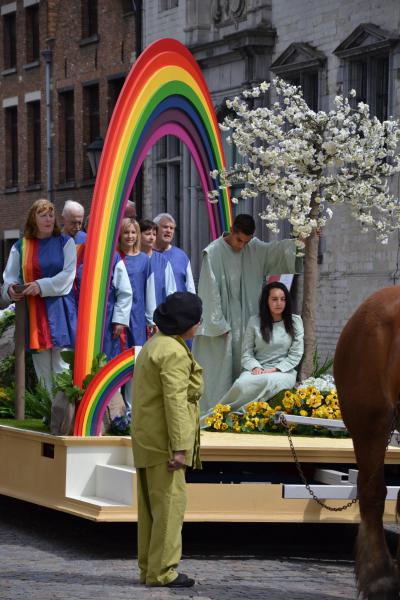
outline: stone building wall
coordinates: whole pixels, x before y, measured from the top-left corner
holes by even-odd
[[[321,355],[333,354],[339,333],[348,318],[359,304],[371,293],[379,288],[399,282],[398,255],[400,244],[398,236],[394,234],[386,247],[377,242],[373,233],[363,233],[358,223],[353,220],[347,207],[342,206],[334,209],[334,216],[323,233],[323,258],[320,266],[319,305],[317,320],[317,340]],[[398,34],[400,25],[400,4],[395,0],[354,0],[350,3],[343,0],[300,0],[294,3],[289,0],[273,1],[272,20],[277,33],[273,57],[274,61],[291,43],[306,43],[325,54],[326,60],[320,93],[320,105],[323,110],[330,110],[336,94],[347,90],[343,69],[343,62],[334,54],[334,50],[362,23],[370,23],[389,33]],[[399,78],[399,44],[394,44],[391,51],[389,98],[390,113],[396,117],[400,116],[399,95],[400,91]],[[399,194],[398,182],[393,182],[393,192]]]

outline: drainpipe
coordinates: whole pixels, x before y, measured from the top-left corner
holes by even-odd
[[[132,0],[132,4],[135,14],[135,46],[136,60],[138,59],[143,49],[143,0]],[[144,196],[144,169],[145,161],[144,161],[141,168],[138,173],[135,183],[136,195],[138,202],[137,210],[139,215],[142,216],[143,212]]]
[[[46,112],[46,157],[47,179],[47,195],[49,200],[53,202],[53,190],[52,171],[53,167],[52,160],[52,124],[51,101],[51,73],[53,53],[49,47],[41,53],[45,61],[45,90]]]

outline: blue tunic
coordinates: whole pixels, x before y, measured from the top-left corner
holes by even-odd
[[[102,348],[102,352],[106,354],[109,360],[121,353],[125,348],[125,341],[124,336],[119,336],[113,339],[113,322],[120,323],[123,325],[128,326],[132,295],[131,289],[125,267],[121,262],[122,269],[118,268],[121,258],[118,253],[114,253],[113,264],[109,292],[108,297]],[[83,265],[82,263],[78,269],[77,278],[77,291],[79,292],[82,277]],[[118,314],[116,316],[116,309]]]
[[[86,232],[82,231],[78,231],[74,238],[75,244],[78,245],[79,245],[86,242],[87,235]]]
[[[121,252],[122,260],[124,261],[132,289],[132,304],[129,327],[127,330],[127,338],[126,343],[128,348],[136,345],[141,346],[146,342],[146,290],[147,282],[150,272],[150,262],[148,256],[142,252],[134,256],[126,255]]]
[[[195,293],[195,288],[189,259],[185,252],[176,246],[171,246],[171,248],[161,253],[171,264],[175,278],[177,291],[187,291]]]
[[[44,302],[45,314],[41,315],[48,321],[50,336],[48,347],[74,348],[77,320],[77,309],[74,292],[72,287],[75,264],[69,256],[71,243],[66,247],[71,240],[69,236],[62,234],[61,235],[35,240],[37,247],[37,252],[33,258],[33,269],[35,278],[41,290],[41,298],[38,296],[38,302]],[[22,282],[23,276],[20,267],[19,274],[7,275],[8,264],[4,277],[5,283],[9,276],[10,280],[7,284],[7,289],[12,280]],[[19,240],[13,247],[20,257],[23,244],[23,240]],[[26,347],[30,350],[29,327],[27,327]],[[35,296],[31,300],[35,303]],[[12,262],[14,257],[10,256]],[[37,311],[41,311],[39,306]]]
[[[154,251],[153,252],[150,258],[150,263],[151,275],[153,275],[154,281],[155,300],[156,306],[158,306],[165,301],[166,297],[177,290],[176,282],[174,281],[173,268],[171,274],[171,269],[169,261],[165,256],[165,254]]]

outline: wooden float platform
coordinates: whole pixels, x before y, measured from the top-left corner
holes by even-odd
[[[96,521],[119,522],[133,522],[137,520],[136,497],[136,476],[129,437],[61,437],[0,425],[0,494],[20,499]],[[201,454],[205,470],[189,474],[186,521],[197,522],[319,522],[356,523],[359,519],[358,503],[343,512],[333,512],[325,510],[309,497],[296,472],[286,435],[244,434],[201,432]],[[356,466],[351,439],[297,436],[293,438],[298,457],[317,492],[332,507],[343,505],[355,494],[355,488]],[[386,522],[395,522],[395,496],[397,481],[390,488],[384,516]],[[386,465],[396,473],[396,465],[400,465],[400,448],[389,446],[386,456]],[[350,469],[348,481],[345,476]]]

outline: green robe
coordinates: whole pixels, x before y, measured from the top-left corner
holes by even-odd
[[[204,249],[199,282],[198,293],[203,302],[203,318],[193,343],[193,353],[196,359],[203,368],[205,387],[200,403],[200,412],[203,416],[219,401],[230,388],[241,372],[241,356],[243,336],[250,317],[258,312],[258,304],[262,286],[268,275],[275,274],[295,273],[301,271],[301,260],[296,257],[295,244],[293,240],[288,240],[266,243],[254,237],[241,252],[235,252],[221,236]]]
[[[302,357],[304,349],[304,331],[301,316],[293,315],[294,334],[293,338],[286,332],[283,320],[273,324],[273,330],[271,339],[269,343],[265,342],[262,336],[260,328],[260,320],[257,315],[250,318],[243,340],[242,361],[243,372],[228,391],[219,401],[223,404],[229,404],[233,412],[243,412],[247,403],[263,400],[267,400],[274,396],[281,390],[294,388],[297,373],[295,369],[298,365]],[[251,371],[255,368],[276,368],[280,371],[266,374],[253,375]],[[203,415],[201,427],[207,427],[206,419],[212,412],[211,408],[209,415]]]

